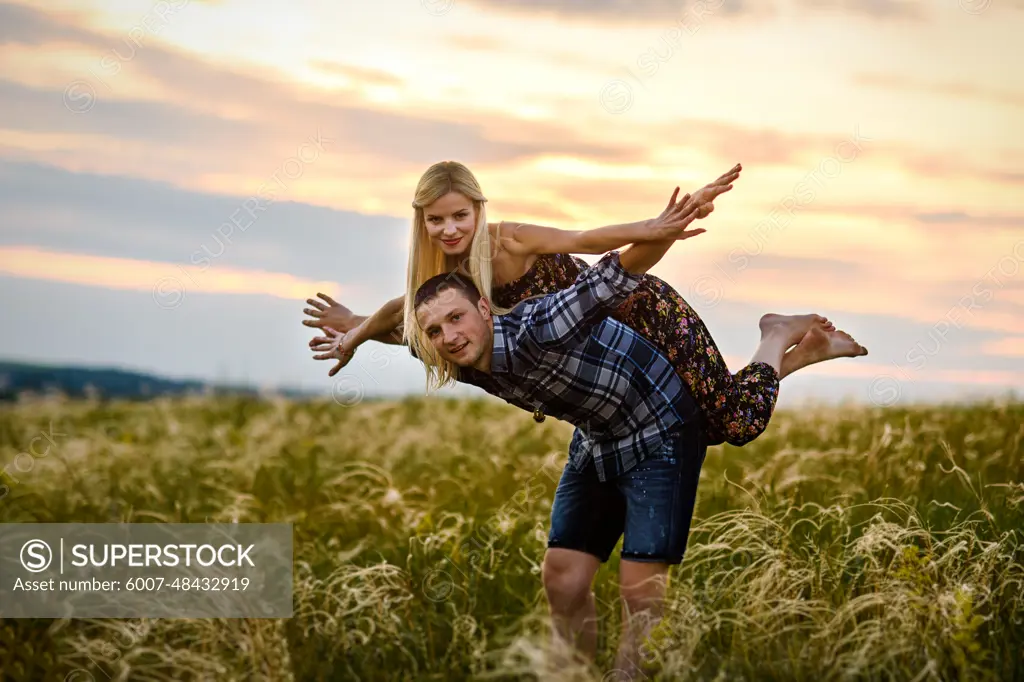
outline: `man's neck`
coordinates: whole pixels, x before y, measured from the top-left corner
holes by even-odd
[[[481,372],[491,374],[491,368],[494,351],[494,336],[496,325],[494,324],[496,317],[492,315],[492,320],[491,331],[487,345],[477,362],[473,364],[473,368]]]

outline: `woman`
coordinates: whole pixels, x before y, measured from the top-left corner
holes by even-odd
[[[432,165],[419,180],[415,195],[406,291],[413,292],[431,276],[458,269],[468,274],[499,315],[526,298],[547,294],[570,286],[588,264],[570,253],[602,254],[638,241],[659,241],[668,249],[683,205],[701,205],[700,218],[712,212],[714,199],[731,189],[741,170],[739,164],[709,185],[676,203],[677,189],[659,218],[579,232],[524,224],[486,222],[485,197],[472,172],[460,163],[448,161]],[[832,358],[866,355],[866,349],[818,315],[765,315],[760,320],[761,342],[749,365],[731,375],[711,336],[695,311],[664,281],[649,274],[612,316],[642,334],[667,356],[688,387],[707,419],[709,443],[742,445],[757,437],[765,429],[776,404],[780,379],[803,367]],[[396,329],[414,330],[415,318],[405,295],[392,300],[367,319],[358,317],[323,294],[318,294],[329,306],[308,298],[306,326],[347,332],[338,342],[326,337],[313,338],[309,346],[324,352],[315,359],[339,358],[338,364],[328,373],[333,377],[364,341],[400,342]],[[457,368],[440,360],[418,334],[405,332],[403,341],[426,363],[429,385],[443,386],[454,379]]]

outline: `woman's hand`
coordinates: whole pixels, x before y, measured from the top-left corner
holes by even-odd
[[[709,203],[726,191],[728,191],[732,188],[731,184],[738,178],[742,169],[741,164],[736,164],[732,169],[696,192],[691,196],[691,200],[701,205]]]
[[[305,308],[303,312],[315,319],[302,319],[302,324],[308,327],[324,329],[330,327],[343,333],[350,331],[361,322],[360,316],[355,315],[351,310],[335,301],[326,294],[318,293],[317,296],[321,298],[326,304],[311,298],[305,301],[314,308]]]
[[[722,194],[732,189],[732,182],[740,176],[741,164],[737,164],[729,171],[691,195],[687,194],[677,202],[676,198],[679,191],[678,186],[670,198],[668,205],[659,217],[650,221],[649,228],[657,235],[657,239],[672,240],[683,239],[703,233],[704,229],[687,231],[684,229],[692,220],[705,218],[714,210],[713,201]],[[695,219],[693,213],[693,206],[697,206]]]
[[[354,356],[355,349],[358,344],[352,345],[350,338],[354,330],[344,333],[338,331],[330,327],[323,327],[328,336],[314,337],[309,344],[311,348],[320,354],[313,356],[315,360],[326,360],[335,359],[339,361],[328,371],[328,376],[332,377],[345,366]]]

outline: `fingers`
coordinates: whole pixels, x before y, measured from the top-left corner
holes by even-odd
[[[707,192],[704,196],[705,199],[710,200],[715,198],[729,191],[734,187],[731,183],[726,185],[718,185],[707,188]]]
[[[672,209],[675,204],[678,193],[680,188],[677,186],[673,192],[668,203],[665,210],[668,211]]]
[[[733,185],[729,184],[724,186],[710,186],[703,188],[694,195],[693,203],[696,205],[702,205],[713,202],[718,197],[732,189]]]
[[[322,352],[325,356],[339,349],[343,340],[345,335],[340,333],[329,327],[323,327],[330,334],[327,336],[317,336],[310,340],[309,346],[312,350]],[[343,350],[339,352],[347,352]]]
[[[306,303],[316,308],[322,312],[326,307],[324,304],[311,298],[306,299]]]
[[[681,201],[677,206],[675,212],[669,217],[675,220],[681,220],[693,214],[695,215],[696,211],[706,200],[700,197],[687,195],[688,198],[685,202]]]
[[[676,241],[686,239],[705,233],[707,230],[703,228],[698,228],[693,230],[684,230]]]
[[[715,182],[717,184],[724,182],[726,183],[731,182],[738,177],[742,169],[742,165],[738,162],[732,169],[718,178]],[[733,179],[726,179],[731,178]]]
[[[319,318],[324,316],[323,310],[318,308],[316,310],[308,308],[304,308],[303,311],[304,313],[313,317]]]
[[[323,319],[316,319],[312,320],[301,320],[302,324],[308,327],[317,328],[322,328],[324,323]]]
[[[343,359],[347,362],[355,354],[333,346],[329,351],[322,352],[312,357],[316,360]],[[323,350],[323,348],[318,350]]]
[[[317,296],[322,299],[331,306],[340,306],[336,301],[326,294],[318,292]]]

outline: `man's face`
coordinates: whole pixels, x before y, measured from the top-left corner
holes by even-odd
[[[416,313],[419,324],[434,348],[443,359],[462,367],[474,367],[485,371],[489,368],[493,342],[493,327],[489,305],[486,299],[482,297],[475,306],[460,292],[453,289],[442,289],[437,297],[427,300],[418,307]]]

